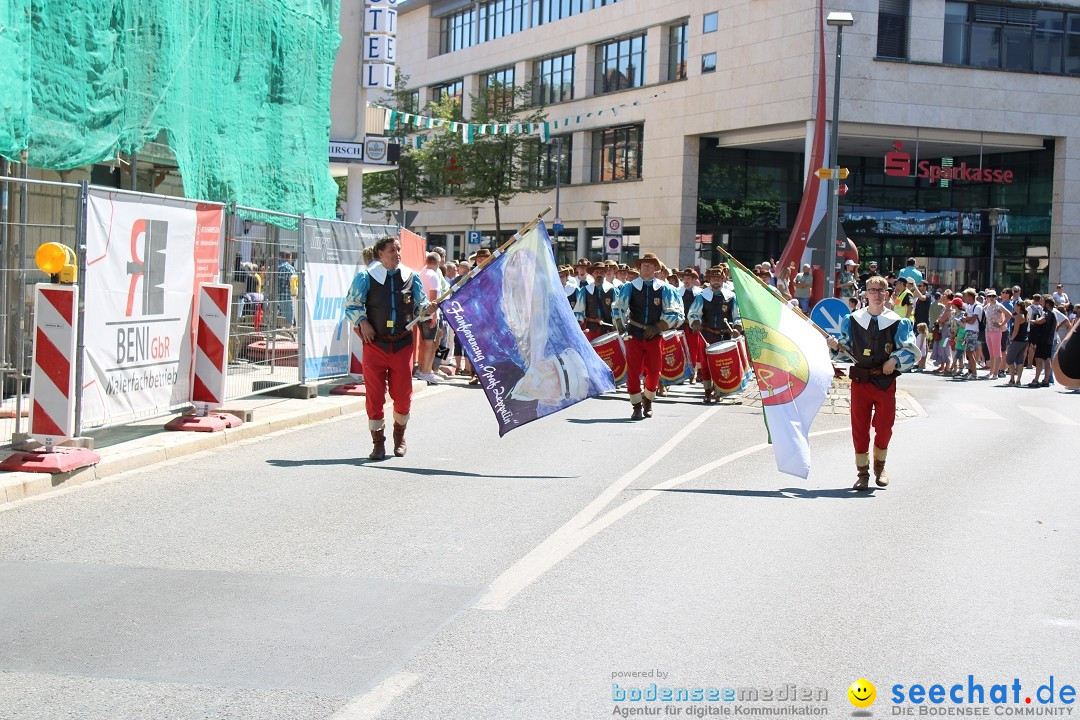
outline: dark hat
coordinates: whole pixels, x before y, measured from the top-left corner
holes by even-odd
[[[714,266],[707,269],[705,274],[707,278],[712,277],[722,277],[723,273],[723,269],[718,266]]]
[[[576,263],[577,266],[581,266],[583,265],[588,266],[592,263],[586,258],[579,258]]]
[[[699,272],[696,268],[692,267],[687,267],[681,271],[681,275],[692,275],[696,277],[699,276]]]
[[[663,263],[659,259],[654,253],[645,253],[634,262],[635,268],[639,268],[643,263],[648,262],[656,265],[658,269],[664,267]]]
[[[589,269],[592,271],[606,272],[606,267],[605,263],[601,262],[596,262],[591,265]]]
[[[491,250],[486,248],[482,248],[475,253],[475,258],[481,259],[493,256]]]
[[[618,267],[619,270],[627,271],[631,268],[625,263],[619,263],[617,267]]]

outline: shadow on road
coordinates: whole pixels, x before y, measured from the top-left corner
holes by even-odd
[[[594,424],[603,424],[612,423],[619,424],[633,422],[627,417],[621,417],[619,418],[606,418],[584,419],[568,419],[567,422],[575,424],[589,425]]]
[[[730,496],[793,499],[840,498],[844,499],[872,497],[875,490],[879,491],[883,488],[873,488],[865,492],[854,491],[849,488],[808,490],[803,488],[782,488],[775,490],[753,490],[709,489],[669,488],[660,490],[661,492],[692,493]]]
[[[360,466],[371,465],[383,470],[427,476],[441,476],[504,479],[574,479],[580,476],[524,475],[492,475],[434,468],[403,467],[391,464],[394,459],[375,461],[364,458],[326,458],[304,460],[270,459],[266,462],[275,467],[291,468],[296,467],[339,465],[349,465]]]

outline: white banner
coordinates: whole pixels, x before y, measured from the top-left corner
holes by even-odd
[[[84,426],[112,425],[143,415],[159,414],[190,402],[193,349],[193,307],[198,285],[217,281],[224,210],[221,205],[192,203],[163,196],[160,200],[95,189],[89,195],[87,226],[87,266],[85,285],[83,404],[82,417]]]

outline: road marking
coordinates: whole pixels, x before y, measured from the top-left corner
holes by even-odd
[[[990,420],[1004,420],[1004,418],[991,410],[981,405],[965,403],[954,403],[954,406],[969,419]]]
[[[607,505],[611,498],[658,461],[694,429],[711,416],[719,407],[706,412],[639,465],[617,481],[581,512],[561,527],[516,563],[497,577],[473,607],[478,610],[502,611],[515,596],[598,533],[643,504],[662,495],[661,491],[672,488],[709,473],[722,466],[770,447],[769,443],[760,443],[727,455],[681,475],[654,485],[595,520],[591,521],[597,510]],[[810,437],[850,431],[850,427],[845,427],[811,433]],[[587,517],[585,524],[579,522]]]
[[[722,406],[716,406],[704,412],[678,432],[648,457],[605,489],[600,495],[531,551],[495,579],[474,607],[483,610],[504,610],[511,599],[522,590],[550,569],[581,543],[574,544],[574,535],[589,523],[628,486],[657,464],[691,433],[720,410]]]
[[[1076,426],[1080,424],[1074,420],[1052,409],[1038,406],[1018,406],[1019,409],[1040,420],[1046,423],[1051,424],[1070,426]]]
[[[413,685],[421,676],[405,672],[399,672],[392,675],[364,694],[354,699],[347,705],[342,708],[333,716],[332,720],[374,720],[395,700]]]

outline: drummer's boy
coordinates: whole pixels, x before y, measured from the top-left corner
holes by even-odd
[[[735,295],[723,289],[724,275],[722,268],[714,267],[705,272],[709,285],[696,296],[687,314],[689,328],[700,333],[707,347],[715,343],[731,340],[733,336],[736,307]],[[706,371],[703,383],[705,393],[704,402],[708,403],[718,399],[707,357],[703,363]]]

